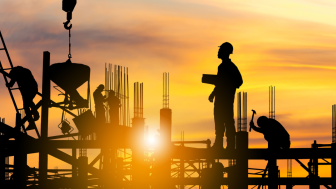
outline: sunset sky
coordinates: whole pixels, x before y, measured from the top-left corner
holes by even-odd
[[[202,74],[216,74],[221,60],[217,58],[218,46],[225,42],[230,42],[234,48],[233,53],[230,57],[242,74],[244,84],[237,90],[247,92],[248,100],[248,123],[251,118],[253,108],[257,113],[256,118],[262,115],[268,116],[268,86],[273,85],[276,90],[276,118],[287,130],[291,137],[292,147],[310,147],[315,139],[319,143],[331,143],[332,131],[331,106],[336,103],[336,88],[335,84],[336,68],[335,64],[336,56],[336,2],[331,0],[169,0],[106,0],[84,1],[78,0],[73,13],[71,37],[73,62],[85,64],[91,67],[91,93],[99,84],[104,83],[104,74],[105,62],[128,67],[130,83],[137,82],[144,82],[144,116],[150,131],[150,136],[156,135],[159,127],[159,111],[162,107],[162,72],[170,72],[170,107],[173,113],[173,140],[180,140],[180,134],[184,130],[186,140],[214,140],[213,104],[207,100],[214,86],[201,83]],[[62,0],[42,0],[0,0],[0,30],[4,38],[14,66],[20,65],[30,69],[38,82],[41,91],[42,81],[42,59],[43,51],[50,51],[52,64],[66,61],[68,52],[68,31],[63,28],[63,23],[66,19],[66,13],[62,11]],[[0,79],[0,117],[6,117],[6,123],[13,126],[15,122],[15,111],[3,79]],[[57,126],[61,119],[61,111],[51,110],[49,136],[62,134]],[[267,147],[267,143],[261,134],[252,131],[249,135],[249,148]],[[293,162],[293,176],[305,176],[304,170]],[[0,51],[0,59],[5,68],[9,66],[4,51]],[[321,170],[321,174],[330,175],[329,167]],[[286,176],[286,168],[280,174]],[[133,87],[130,87],[130,94],[133,94]],[[19,106],[21,101],[18,95]]]

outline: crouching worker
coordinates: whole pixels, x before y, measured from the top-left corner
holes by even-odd
[[[275,149],[289,149],[290,147],[290,136],[288,132],[286,130],[279,122],[274,119],[268,118],[266,116],[262,116],[258,118],[257,123],[259,127],[255,126],[253,121],[250,122],[250,127],[257,132],[261,133],[263,134],[265,139],[268,143],[268,148]]]

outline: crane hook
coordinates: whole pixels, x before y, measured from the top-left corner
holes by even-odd
[[[68,25],[70,22],[70,20],[67,20],[67,21],[62,24],[64,24],[64,28],[67,30],[70,30],[72,28],[72,24],[71,23],[68,27]]]

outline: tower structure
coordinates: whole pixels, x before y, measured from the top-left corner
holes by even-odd
[[[135,84],[134,82],[134,118],[132,118],[132,128],[133,132],[132,137],[133,142],[132,149],[132,160],[133,164],[132,166],[133,178],[132,176],[134,187],[144,189],[142,188],[146,188],[146,184],[144,184],[143,180],[147,180],[149,176],[148,168],[145,163],[145,158],[144,154],[145,148],[144,142],[145,126],[145,120],[143,117],[143,83],[136,82]]]
[[[164,148],[171,142],[171,138],[172,118],[172,111],[169,107],[169,73],[163,73],[163,107],[160,111],[160,132],[161,142],[162,148]]]
[[[246,158],[247,154],[246,154],[248,147],[248,142],[247,121],[247,93],[245,92],[239,92],[237,96],[237,122],[236,143],[236,151],[240,154],[238,158],[234,161],[236,161],[236,167],[237,167],[233,172],[228,174],[228,178],[235,178],[239,177],[240,179],[239,181],[232,183],[234,184],[229,185],[229,188],[242,188],[247,189],[248,171],[248,159]]]
[[[274,119],[275,119],[275,86],[269,86],[269,118]]]
[[[157,161],[157,163],[153,169],[160,170],[159,177],[162,182],[162,184],[160,185],[168,186],[172,183],[164,183],[168,181],[163,178],[169,178],[171,177],[170,172],[170,159],[169,155],[171,140],[172,117],[172,111],[169,107],[169,73],[163,73],[163,106],[161,110],[160,111],[160,143],[159,147],[156,151],[158,152]]]

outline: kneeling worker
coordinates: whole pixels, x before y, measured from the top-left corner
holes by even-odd
[[[279,149],[289,149],[290,147],[290,136],[288,132],[286,130],[279,122],[274,119],[268,118],[266,116],[262,116],[258,118],[257,123],[259,127],[255,126],[253,121],[250,122],[250,127],[254,130],[258,132],[263,134],[266,141],[267,140],[268,142],[268,148]]]

